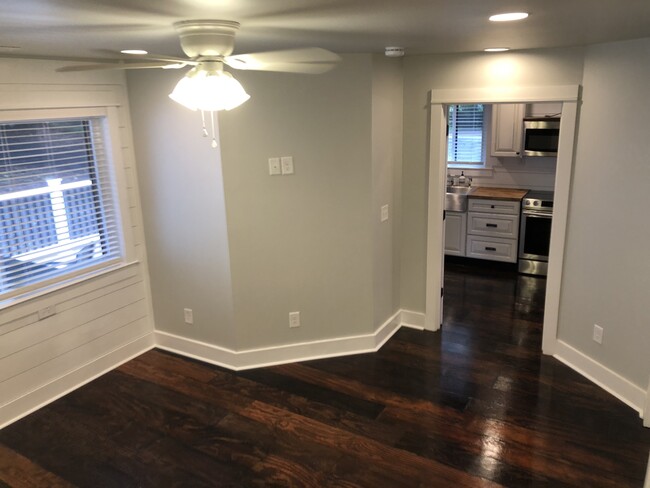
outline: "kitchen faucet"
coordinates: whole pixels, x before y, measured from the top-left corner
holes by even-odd
[[[467,186],[467,187],[471,186],[472,178],[464,175],[464,171],[461,171],[461,175],[447,175],[447,185],[450,186]]]

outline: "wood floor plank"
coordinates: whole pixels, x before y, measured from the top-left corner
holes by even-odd
[[[74,486],[43,468],[24,456],[1,444],[0,445],[0,487],[31,488],[47,487],[68,488]]]

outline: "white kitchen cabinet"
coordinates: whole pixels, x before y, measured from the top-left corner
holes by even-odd
[[[482,198],[470,198],[468,206],[466,250],[466,256],[475,258],[517,263],[518,242],[520,211],[520,202],[511,200],[501,200]]]
[[[445,255],[465,256],[467,212],[453,212],[447,211],[445,221]]]
[[[491,155],[497,157],[521,157],[523,119],[525,112],[525,104],[494,104],[492,107],[492,120]]]
[[[497,237],[513,239],[517,238],[519,230],[519,215],[510,215],[494,214],[475,212],[469,213],[468,228],[468,233],[475,235]]]
[[[489,260],[507,262],[513,263],[517,261],[517,244],[515,240],[490,237],[486,237],[467,235],[467,257],[470,257]]]

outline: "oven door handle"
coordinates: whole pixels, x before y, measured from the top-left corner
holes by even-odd
[[[531,211],[525,210],[527,211],[522,211],[522,215],[527,216],[525,217],[539,218],[543,218],[552,219],[552,213]]]

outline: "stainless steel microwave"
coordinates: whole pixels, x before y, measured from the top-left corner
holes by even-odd
[[[524,146],[523,151],[524,156],[557,156],[560,122],[560,117],[528,117],[524,118],[523,141]]]

